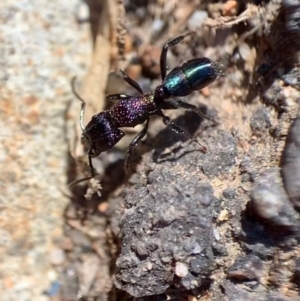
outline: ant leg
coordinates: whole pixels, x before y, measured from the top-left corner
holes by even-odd
[[[192,136],[184,129],[172,121],[171,120],[168,116],[165,115],[161,112],[160,111],[157,115],[163,118],[163,122],[166,126],[170,126],[173,131],[179,134],[183,134],[184,135],[188,138],[195,142],[200,146],[202,147],[202,151],[205,152],[207,151],[207,148],[203,145],[196,139]]]
[[[130,160],[133,152],[133,148],[137,146],[137,145],[146,134],[148,129],[149,119],[147,119],[145,127],[142,130],[132,141],[129,145],[128,152],[127,150],[127,155],[125,163],[125,168],[127,174],[130,168]]]
[[[164,45],[161,52],[160,61],[160,66],[162,81],[165,79],[167,71],[167,56],[168,48],[176,45],[182,41],[186,36],[193,34],[193,32],[188,32],[188,33],[181,35],[171,40],[165,44]]]
[[[134,88],[141,94],[143,94],[143,91],[139,84],[127,75],[124,70],[121,69],[120,71],[121,75],[126,82]]]
[[[94,178],[95,177],[95,173],[92,162],[92,158],[89,154],[88,157],[88,161],[90,173],[90,176],[88,177],[82,178],[74,181],[69,184],[69,187],[73,187],[78,184],[82,182],[87,181]]]
[[[78,94],[75,87],[76,77],[76,76],[72,78],[71,82],[71,86],[73,94],[82,102],[81,106],[80,117],[80,125],[82,132],[85,132],[85,127],[83,122],[85,109],[86,103],[84,99]]]
[[[89,154],[88,157],[88,161],[91,177],[92,178],[96,177],[95,176],[95,172],[94,169],[92,162],[92,158]]]
[[[133,96],[131,96],[124,94],[112,94],[108,95],[105,97],[109,100],[117,100],[128,99]]]
[[[203,118],[204,118],[213,122],[215,124],[213,125],[218,125],[218,122],[214,120],[215,119],[209,117],[203,113],[202,113],[200,109],[193,105],[180,100],[176,100],[171,100],[167,102],[171,104],[170,105],[177,109],[178,108],[180,107],[185,109],[194,111],[196,113]]]

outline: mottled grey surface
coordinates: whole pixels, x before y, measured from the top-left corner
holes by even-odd
[[[289,198],[294,205],[300,210],[300,140],[299,136],[300,130],[300,116],[297,116],[291,125],[287,138],[285,147],[282,156],[281,168],[281,172],[285,189]]]
[[[282,180],[278,169],[270,169],[261,175],[255,184],[251,193],[252,204],[258,216],[260,216],[266,220],[274,224],[294,228],[295,226],[296,230],[300,225],[299,214],[295,210],[292,203],[288,197],[284,189],[282,184]],[[288,174],[293,176],[294,179],[296,176],[293,169],[289,168]],[[295,183],[290,181],[289,183]]]
[[[184,181],[165,169],[165,174],[154,172],[149,174],[149,182],[147,186],[147,190],[141,189],[134,194],[128,192],[125,202],[126,209],[121,224],[123,233],[122,252],[117,261],[117,287],[124,289],[135,297],[139,297],[164,293],[171,286],[175,286],[190,289],[200,286],[212,267],[213,261],[211,245],[212,241],[211,224],[211,211],[214,199],[210,185],[195,178],[194,181]],[[166,190],[159,186],[162,182]],[[136,200],[136,204],[132,203]]]
[[[177,154],[179,158],[173,162],[166,159],[163,163],[157,164],[153,171],[149,170],[145,179],[135,179],[135,182],[147,181],[144,187],[137,185],[127,189],[124,202],[125,206],[121,221],[122,249],[116,264],[117,268],[116,281],[117,287],[127,291],[131,296],[140,297],[171,292],[175,288],[183,292],[197,288],[206,283],[208,276],[214,268],[214,263],[212,246],[215,242],[212,225],[213,217],[213,209],[219,205],[211,186],[200,172],[201,169],[210,176],[225,174],[234,164],[236,155],[236,144],[232,136],[222,131],[217,131],[221,144],[215,143],[213,139],[209,142],[215,146],[206,155],[195,149],[189,152],[189,148],[198,147],[194,145],[182,147]],[[180,152],[184,153],[180,157]]]
[[[247,255],[245,256],[241,256],[237,258],[232,266],[228,269],[227,274],[228,278],[239,281],[240,280],[256,280],[260,281],[261,277],[262,277],[263,267],[263,263],[261,259],[257,256],[253,255]]]
[[[81,74],[85,59],[88,63],[91,45],[82,42],[89,37],[88,24],[77,25],[75,15],[80,1],[55,1],[6,0],[0,2],[0,96],[1,100],[0,113],[0,155],[1,167],[0,184],[1,194],[0,198],[1,208],[0,234],[1,276],[0,284],[1,300],[9,301],[18,300],[49,300],[45,293],[59,277],[51,265],[52,259],[54,264],[61,263],[64,259],[64,253],[54,247],[53,241],[62,238],[62,215],[68,199],[61,192],[66,183],[67,149],[65,126],[65,115],[68,102],[73,100],[70,90],[70,77]]]

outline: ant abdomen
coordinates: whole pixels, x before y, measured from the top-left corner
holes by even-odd
[[[163,83],[164,87],[171,96],[175,96],[180,97],[190,95],[194,91],[200,90],[205,87],[211,83],[220,76],[221,71],[218,63],[214,62],[207,58],[196,58],[186,62],[181,66],[173,69],[166,77]]]

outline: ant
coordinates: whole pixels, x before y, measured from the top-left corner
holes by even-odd
[[[90,177],[76,181],[71,185],[94,178],[95,174],[92,162],[92,158],[99,156],[100,154],[112,148],[125,134],[119,127],[134,127],[140,124],[145,124],[144,128],[132,141],[129,145],[125,166],[126,171],[128,171],[131,157],[134,149],[147,133],[150,117],[154,115],[162,117],[164,124],[169,126],[176,132],[182,134],[195,141],[201,146],[205,153],[207,149],[202,145],[182,128],[170,120],[170,117],[164,115],[162,110],[175,109],[182,108],[192,110],[204,118],[211,119],[206,116],[195,106],[173,97],[181,97],[189,95],[194,91],[200,90],[215,81],[222,73],[222,67],[216,62],[204,57],[200,58],[195,58],[187,61],[182,65],[175,68],[167,74],[167,65],[166,56],[169,48],[176,45],[193,32],[189,32],[173,39],[163,45],[160,58],[160,65],[162,84],[157,87],[153,91],[145,93],[137,82],[132,79],[122,70],[119,70],[124,80],[141,94],[140,96],[131,96],[124,94],[118,94],[108,95],[107,99],[120,101],[111,109],[103,111],[93,116],[90,122],[85,127],[83,121],[86,102],[78,95],[75,89],[75,77],[72,81],[72,90],[75,96],[82,102],[80,116],[80,124],[82,131],[81,141],[85,151],[88,155],[90,173]]]

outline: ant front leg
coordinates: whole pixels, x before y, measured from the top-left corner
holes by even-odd
[[[181,35],[173,39],[168,42],[163,46],[160,58],[160,67],[162,80],[163,82],[165,78],[167,73],[167,54],[169,47],[175,46],[176,45],[182,41],[186,36],[193,34],[193,32],[188,32],[188,33]]]
[[[177,99],[173,100],[168,101],[168,105],[169,103],[171,107],[175,109],[179,108],[183,108],[189,110],[191,110],[198,114],[201,117],[208,120],[212,121],[215,124],[213,125],[218,125],[218,122],[212,118],[208,117],[208,116],[201,112],[201,110],[197,108],[197,107],[193,105],[182,101]]]
[[[135,89],[141,94],[143,94],[143,91],[139,84],[127,75],[124,70],[121,69],[120,71],[121,75],[126,82]]]
[[[82,182],[90,180],[94,178],[95,178],[95,173],[94,168],[92,162],[92,158],[89,154],[88,156],[88,163],[90,172],[90,176],[88,177],[82,178],[74,181],[69,184],[69,187],[73,187],[78,184]]]
[[[95,176],[95,172],[92,162],[92,158],[89,154],[88,156],[88,162],[91,176],[89,177],[94,178]]]
[[[137,145],[143,138],[146,134],[148,129],[149,121],[149,119],[147,119],[145,126],[142,130],[132,141],[129,146],[129,148],[127,152],[127,155],[125,163],[125,169],[126,173],[128,173],[130,168],[130,162],[132,155],[134,147],[138,146]]]
[[[160,111],[157,115],[163,118],[163,122],[166,126],[170,126],[173,131],[179,134],[183,134],[184,135],[188,138],[195,142],[200,146],[201,146],[203,152],[205,153],[207,150],[207,148],[203,145],[196,139],[192,136],[184,129],[172,121],[171,120],[168,116],[165,115],[161,112]]]

